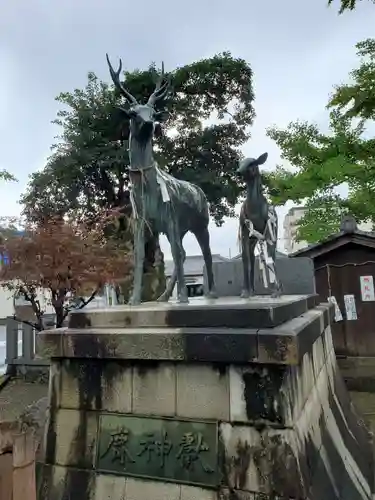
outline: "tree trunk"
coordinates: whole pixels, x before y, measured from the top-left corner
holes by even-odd
[[[55,308],[56,320],[56,328],[61,328],[63,324],[65,318],[64,313],[64,309],[63,305],[57,304],[53,304],[54,310]]]
[[[158,236],[154,236],[149,238],[145,246],[145,263],[143,275],[142,301],[154,301],[164,292],[166,284],[164,261],[164,256],[160,247],[159,238]]]
[[[145,262],[143,272],[142,294],[141,298],[142,302],[150,301],[154,301],[164,292],[166,284],[164,269],[164,256],[161,250],[158,236],[155,236],[148,239],[145,246]],[[131,292],[133,282],[132,278],[123,284],[119,284],[118,289],[116,292],[118,300],[121,296],[121,300],[126,304],[128,300]]]

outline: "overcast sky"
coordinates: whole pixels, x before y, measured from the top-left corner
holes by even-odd
[[[255,79],[255,107],[257,115],[250,140],[244,148],[245,155],[254,156],[268,150],[269,158],[265,168],[272,169],[280,159],[277,146],[265,136],[265,129],[273,124],[284,128],[289,121],[299,118],[326,124],[325,104],[333,85],[343,81],[356,62],[354,44],[360,40],[374,35],[375,6],[368,2],[361,3],[355,12],[337,16],[338,0],[335,8],[326,8],[326,0],[264,0],[257,2],[245,0],[215,1],[191,0],[185,3],[168,0],[133,2],[126,0],[63,0],[0,0],[0,169],[6,168],[19,179],[18,184],[0,184],[0,216],[19,214],[18,199],[25,187],[30,173],[43,167],[57,130],[50,123],[59,108],[53,98],[62,91],[68,91],[85,85],[87,72],[92,69],[101,78],[108,80],[105,52],[109,53],[114,62],[120,55],[128,68],[145,67],[152,61],[165,61],[166,68],[171,69],[228,49],[234,56],[244,58],[251,64]],[[211,227],[212,250],[225,256],[237,254],[236,234],[238,221],[233,218],[221,228]],[[188,255],[199,252],[193,236],[187,236],[184,242]],[[287,208],[279,209],[279,223],[281,227]],[[170,254],[168,246],[163,244],[166,254]]]

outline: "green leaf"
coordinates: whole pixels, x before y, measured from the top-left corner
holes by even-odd
[[[367,131],[375,118],[375,40],[369,39],[357,44],[359,66],[350,73],[350,83],[336,86],[327,106],[330,111],[329,134],[323,134],[315,124],[297,121],[291,122],[285,130],[274,127],[267,131],[268,136],[274,140],[280,149],[282,159],[288,162],[291,168],[287,169],[278,167],[272,172],[267,174],[267,189],[274,203],[280,205],[290,200],[299,204],[305,202],[307,210],[304,217],[299,223],[297,238],[311,243],[316,242],[337,231],[343,214],[349,213],[355,217],[358,223],[365,221],[375,221],[375,141]],[[347,198],[339,195],[338,187],[342,190],[343,185],[347,187],[349,194]]]
[[[13,174],[10,173],[6,170],[1,170],[0,173],[0,179],[7,181],[18,182],[18,181]]]
[[[363,0],[339,0],[340,2],[339,14],[343,14],[346,11],[353,11],[356,7],[358,3],[359,2]],[[335,2],[333,0],[328,0],[328,5],[330,5]],[[375,3],[375,0],[369,0],[373,3]]]

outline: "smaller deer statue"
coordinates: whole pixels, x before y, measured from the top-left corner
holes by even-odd
[[[279,296],[281,293],[281,284],[277,277],[275,269],[275,265],[278,223],[275,208],[269,204],[262,191],[262,187],[261,174],[259,168],[267,160],[268,154],[264,153],[256,159],[252,158],[245,159],[241,162],[237,171],[245,180],[247,187],[247,191],[246,198],[241,207],[239,225],[239,237],[241,248],[243,268],[243,290],[240,297],[247,298],[255,293],[255,248],[259,242],[259,251],[260,263],[265,275],[268,274],[268,280],[272,285],[272,296]]]
[[[177,179],[158,167],[153,154],[153,144],[154,134],[160,133],[160,123],[167,118],[168,114],[165,110],[159,112],[155,108],[156,102],[166,97],[170,91],[170,80],[164,81],[164,64],[154,91],[145,105],[138,103],[120,81],[122,65],[121,60],[118,70],[114,71],[107,54],[107,60],[113,82],[128,104],[128,108],[120,108],[125,117],[130,123],[129,147],[130,173],[130,180],[132,184],[131,196],[134,224],[134,276],[133,289],[129,303],[135,305],[141,303],[142,280],[145,252],[145,226],[149,229],[155,238],[161,233],[165,233],[170,243],[174,264],[174,271],[165,291],[159,299],[161,301],[168,301],[177,282],[178,302],[188,302],[188,297],[184,274],[185,252],[182,245],[183,236],[189,231],[194,234],[201,248],[206,267],[209,297],[216,297],[214,290],[214,283],[208,226],[209,222],[209,210],[206,196],[199,187],[191,183]]]

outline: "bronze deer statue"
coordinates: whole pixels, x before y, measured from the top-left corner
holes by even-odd
[[[272,285],[272,296],[279,296],[281,293],[281,284],[277,277],[275,269],[278,223],[275,208],[269,204],[263,193],[261,175],[258,167],[267,161],[268,154],[264,153],[256,159],[252,158],[246,158],[241,162],[237,171],[245,181],[247,186],[247,191],[246,198],[241,206],[239,226],[239,238],[241,247],[243,270],[243,290],[240,297],[246,298],[255,294],[255,248],[259,242],[260,258],[260,263],[263,268],[264,273],[268,272],[269,280]],[[267,263],[266,252],[272,261]]]
[[[134,282],[129,304],[135,305],[141,303],[142,280],[145,252],[145,231],[146,225],[155,237],[164,232],[170,244],[174,263],[174,270],[163,294],[159,297],[158,301],[168,301],[177,282],[179,303],[188,303],[188,297],[184,274],[184,263],[186,256],[182,243],[185,234],[190,231],[195,235],[202,251],[206,267],[208,284],[208,297],[215,297],[210,240],[208,228],[209,220],[209,208],[205,194],[199,187],[189,182],[179,180],[159,168],[154,158],[153,151],[154,134],[160,129],[160,123],[169,118],[166,110],[156,111],[155,104],[158,100],[165,99],[170,93],[170,79],[165,79],[164,63],[154,91],[145,104],[139,104],[120,81],[122,65],[121,58],[118,70],[114,71],[107,54],[107,60],[112,80],[128,104],[128,108],[120,108],[129,123],[129,175],[132,186],[131,197],[134,225]]]

